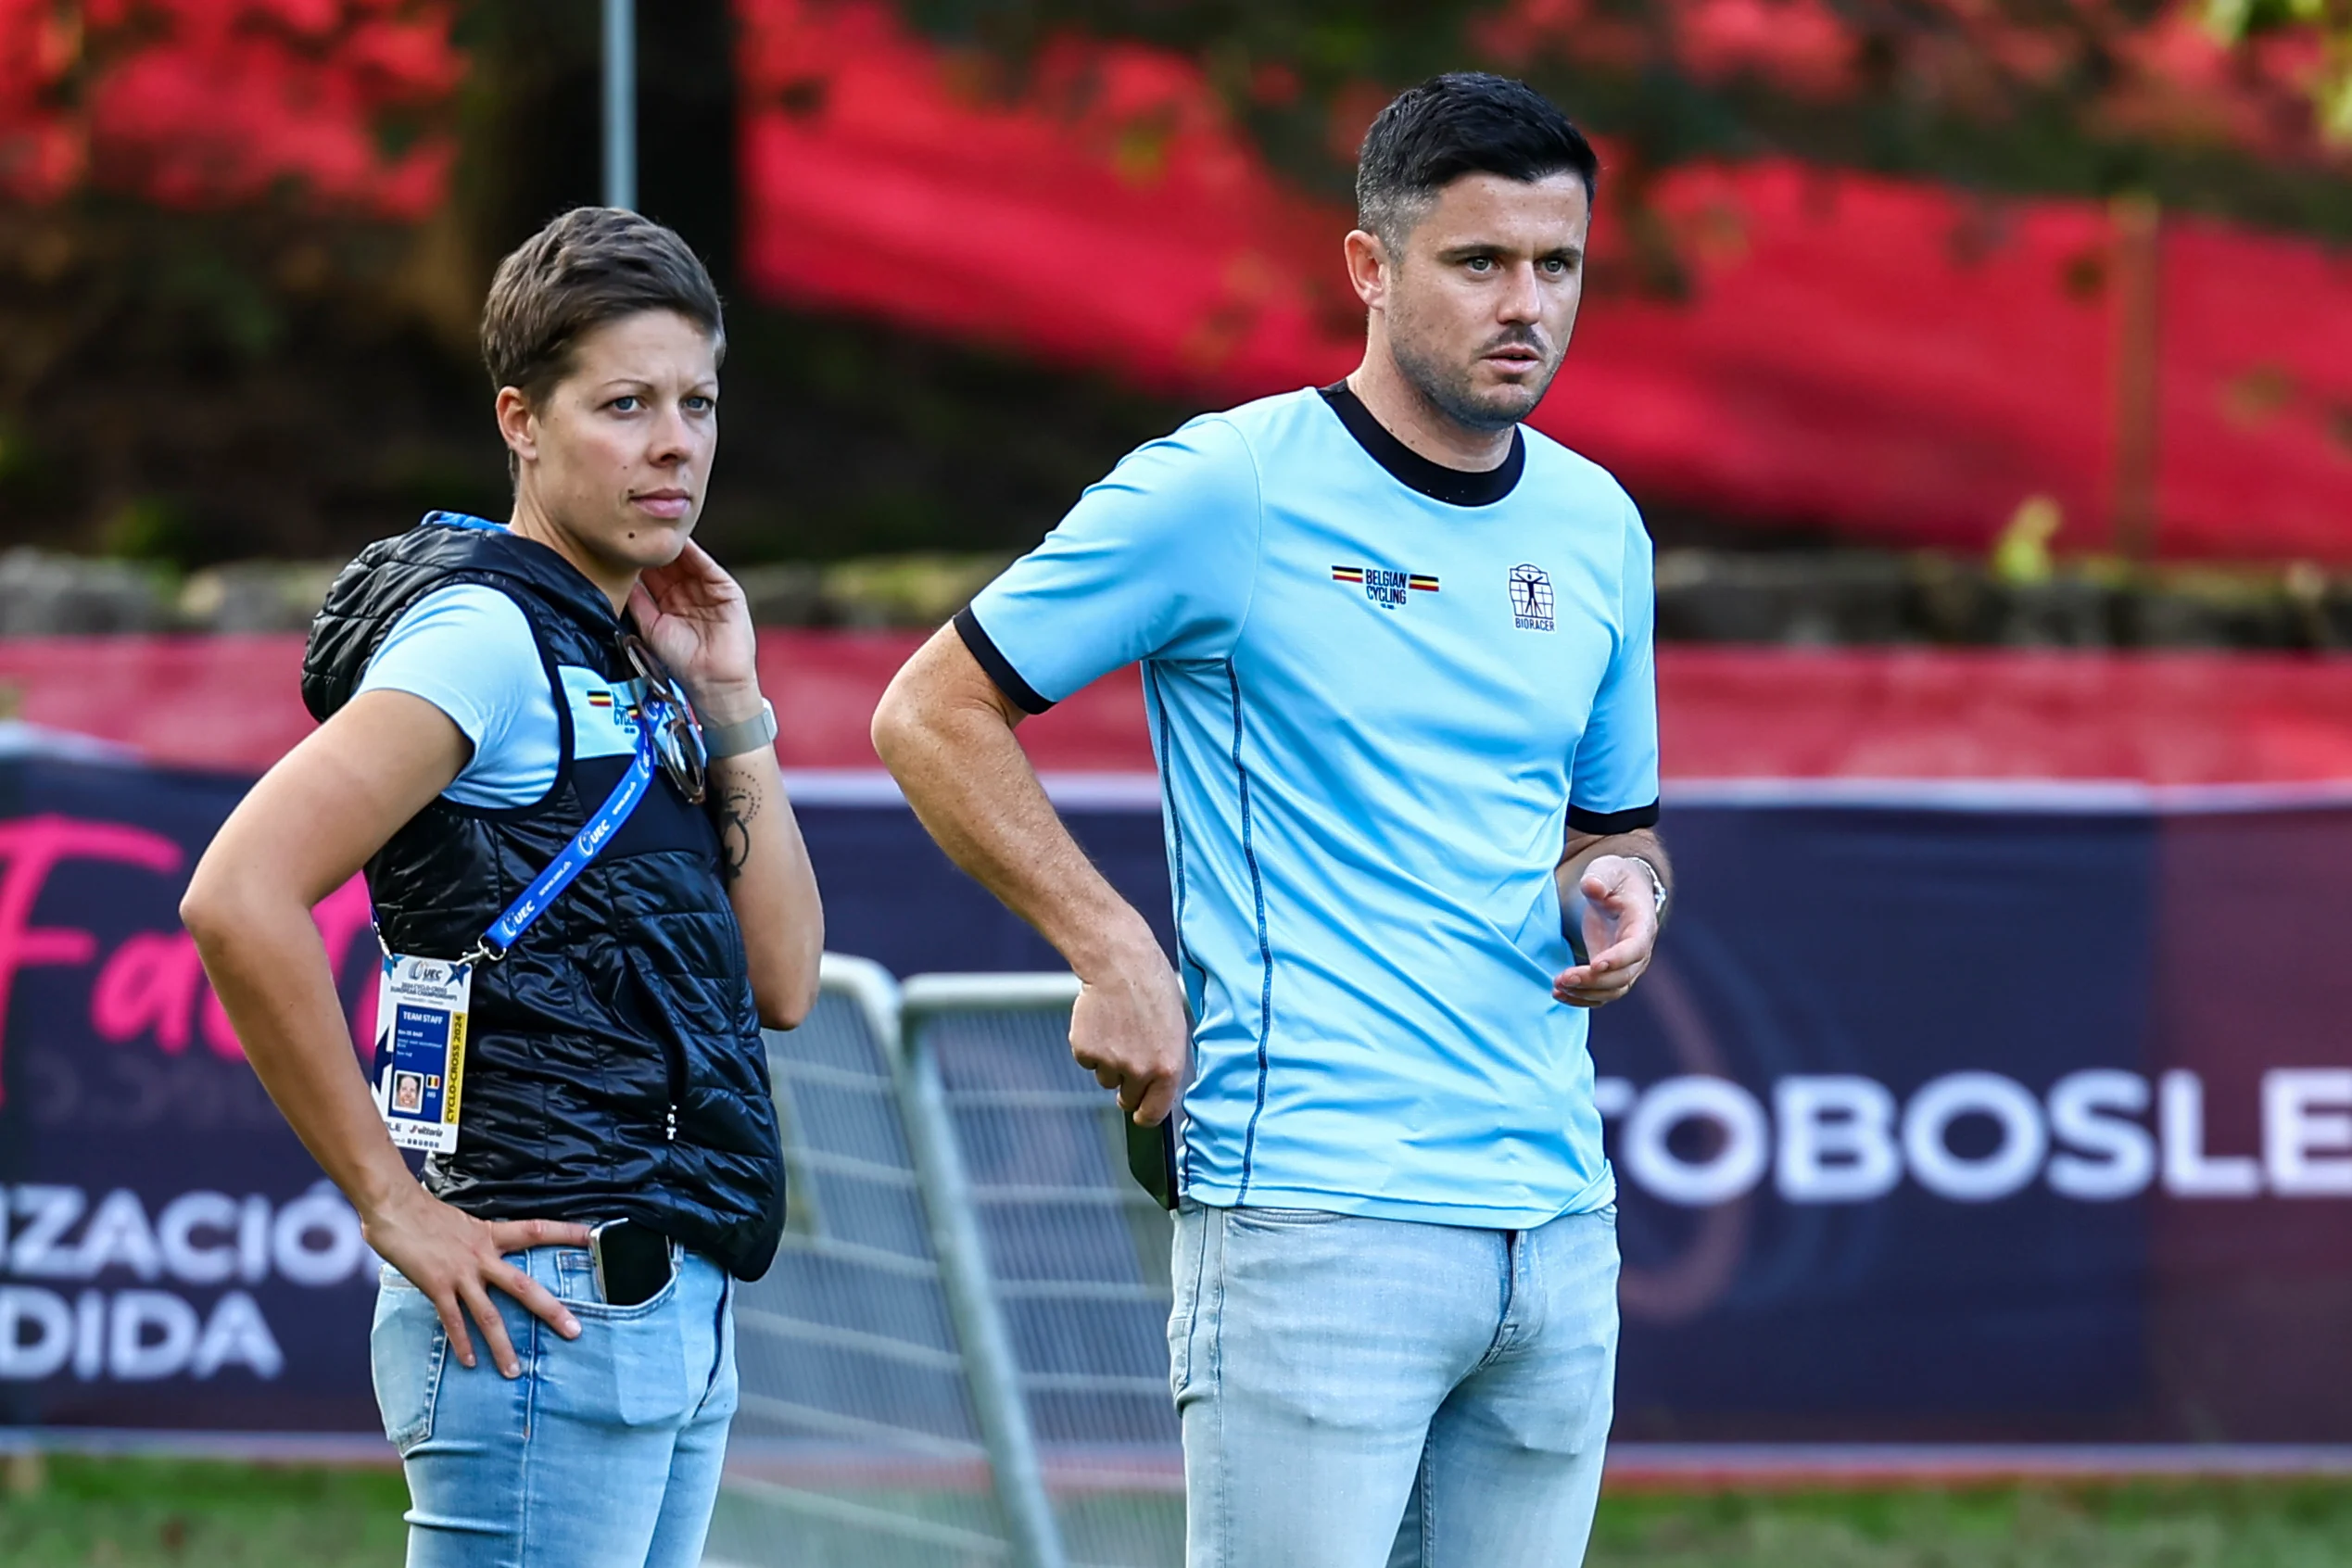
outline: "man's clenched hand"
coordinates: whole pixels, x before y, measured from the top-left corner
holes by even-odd
[[[1123,952],[1093,975],[1081,975],[1081,990],[1072,1012],[1069,1039],[1073,1058],[1103,1085],[1117,1091],[1119,1106],[1141,1126],[1154,1126],[1167,1119],[1182,1093],[1188,1055],[1189,1031],[1180,983],[1155,942],[1140,949]]]

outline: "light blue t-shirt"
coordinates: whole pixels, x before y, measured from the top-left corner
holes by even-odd
[[[450,718],[473,745],[472,755],[442,796],[454,803],[478,809],[509,809],[537,804],[555,782],[562,756],[562,735],[553,687],[528,620],[520,606],[495,587],[461,583],[432,591],[405,611],[372,655],[358,691],[393,689],[424,698]],[[634,750],[635,736],[627,716],[635,702],[635,683],[609,683],[600,671],[563,664],[556,669],[571,713],[576,757],[626,754]]]
[[[1346,395],[1304,390],[1200,418],[1131,454],[958,619],[965,639],[1005,692],[1033,712],[1138,659],[1162,784],[1182,972],[1195,1020],[1195,1079],[1184,1098],[1183,1187],[1191,1198],[1499,1228],[1525,1228],[1612,1201],[1583,1012],[1552,1000],[1551,978],[1573,963],[1553,878],[1567,831],[1618,832],[1655,822],[1658,783],[1650,542],[1632,501],[1605,471],[1537,434],[1523,433],[1494,474],[1460,474],[1416,458]]]

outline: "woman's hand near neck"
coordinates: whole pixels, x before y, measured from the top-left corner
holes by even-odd
[[[747,601],[739,585],[705,550],[689,541],[676,563],[644,570],[628,608],[638,632],[684,684],[699,715],[708,724],[732,724],[758,716],[761,706],[755,634]]]

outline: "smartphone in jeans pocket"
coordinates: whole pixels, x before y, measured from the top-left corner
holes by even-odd
[[[599,1297],[607,1306],[630,1307],[648,1302],[668,1286],[672,1276],[672,1251],[668,1238],[637,1221],[619,1220],[600,1224],[591,1231],[589,1251]]]

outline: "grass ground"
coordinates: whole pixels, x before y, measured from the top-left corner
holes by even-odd
[[[2113,1486],[2000,1486],[1956,1491],[1908,1490],[1689,1496],[1638,1495],[1604,1500],[1588,1562],[1590,1568],[2333,1568],[2352,1564],[2352,1483],[2141,1482]]]
[[[35,1465],[19,1455],[0,1469],[0,1566],[19,1568],[397,1568],[403,1557],[405,1487],[397,1472],[214,1464],[156,1460],[53,1456]]]
[[[1625,1496],[1604,1501],[1589,1568],[2352,1568],[2352,1484],[2239,1481],[1926,1490]],[[51,1457],[35,1475],[19,1461],[0,1467],[0,1561],[9,1568],[394,1568],[401,1562],[403,1485],[393,1473],[220,1465],[164,1461]],[[769,1537],[775,1568],[801,1568],[787,1535]]]

